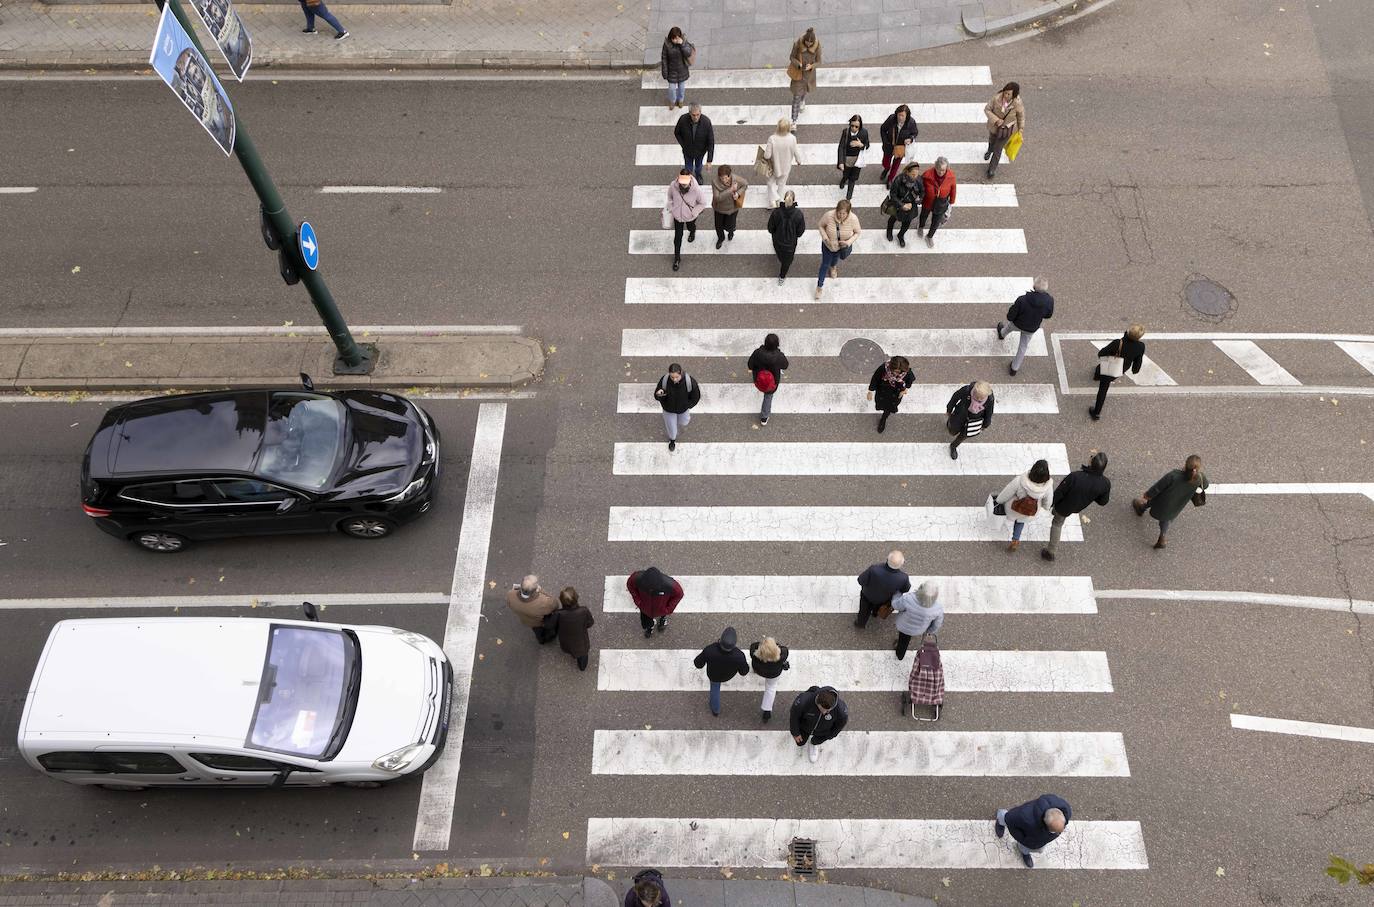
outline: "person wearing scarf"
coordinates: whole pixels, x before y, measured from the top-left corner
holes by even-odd
[[[901,399],[914,382],[914,373],[907,359],[901,356],[893,356],[885,363],[875,369],[868,386],[867,399],[875,403],[875,409],[881,413],[877,426],[878,433],[883,433],[889,416],[899,410]]]

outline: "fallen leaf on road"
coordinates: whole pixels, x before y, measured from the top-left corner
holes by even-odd
[[[487,864],[482,864],[479,868],[479,874],[483,877],[488,877],[492,875],[492,868]]]
[[[1227,697],[1227,693],[1223,690],[1219,692],[1219,699],[1224,701]]]
[[[568,840],[570,837],[570,832],[565,831],[562,834],[563,839]]]
[[[1216,877],[1225,877],[1225,872],[1224,868],[1219,866],[1216,870]]]
[[[484,661],[485,657],[484,653],[480,653],[476,656],[479,661]]]
[[[496,645],[503,645],[503,639],[498,637],[495,641]]]
[[[947,888],[951,886],[951,880],[947,877],[943,877],[940,881],[943,886]]]
[[[729,879],[733,877],[733,870],[729,867],[723,867],[719,870],[721,874],[724,878]]]
[[[71,269],[71,273],[74,274],[79,273],[81,269],[80,265],[75,266]]]
[[[489,581],[489,588],[494,589],[496,588],[497,584],[495,581]]]

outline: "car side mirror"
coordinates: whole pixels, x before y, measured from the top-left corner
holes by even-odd
[[[305,618],[310,621],[319,621],[318,610],[314,604],[308,601],[302,603],[302,608]]]
[[[291,509],[296,505],[297,501],[296,497],[288,497],[280,503],[277,509],[277,512],[285,512]]]
[[[312,378],[307,373],[301,372],[300,374],[301,384],[306,391],[314,391],[315,389]]]

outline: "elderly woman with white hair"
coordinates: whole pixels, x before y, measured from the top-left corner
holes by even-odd
[[[895,616],[895,624],[898,635],[894,647],[896,658],[903,661],[912,638],[921,638],[928,634],[937,634],[943,625],[944,613],[942,604],[938,600],[939,588],[933,581],[926,581],[914,590],[894,596],[891,603]]]
[[[947,430],[954,437],[949,446],[950,458],[958,460],[958,448],[967,438],[972,437],[991,427],[995,401],[991,384],[984,381],[975,381],[956,390],[947,403]]]
[[[793,132],[793,123],[785,117],[778,120],[774,134],[770,135],[761,147],[764,160],[768,163],[767,185],[768,189],[768,208],[774,207],[787,191],[788,181],[793,164],[802,165],[797,140]]]

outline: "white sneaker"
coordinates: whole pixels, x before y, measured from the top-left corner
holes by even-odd
[[[810,762],[814,764],[818,761],[820,753],[819,747],[812,743],[808,742],[806,746],[807,752],[807,756]]]

